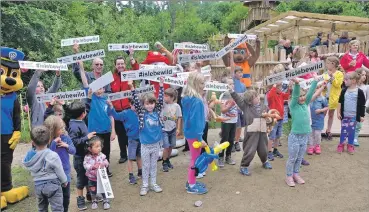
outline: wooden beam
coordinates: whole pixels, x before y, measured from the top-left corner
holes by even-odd
[[[302,18],[309,18],[321,20],[336,21],[348,22],[353,23],[360,23],[365,24],[369,23],[369,18],[364,18],[352,16],[347,16],[331,15],[315,13],[299,12],[293,11],[287,12],[289,13],[287,14],[291,16],[296,16]]]
[[[299,28],[298,21],[295,21],[294,32],[294,44],[297,45],[298,45],[299,41]]]
[[[263,37],[263,43],[264,41],[263,45],[264,43],[263,47],[264,49],[263,48],[264,52],[264,56],[265,55],[267,54],[268,42],[268,38],[265,34]]]

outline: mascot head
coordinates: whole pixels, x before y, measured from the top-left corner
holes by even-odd
[[[170,62],[168,58],[160,53],[155,51],[148,51],[148,53],[146,58],[142,63],[142,64],[153,65],[170,65]]]
[[[248,48],[246,43],[242,43],[233,50],[234,60],[235,63],[242,63],[248,60],[251,56],[251,55]]]
[[[1,47],[1,84],[0,95],[5,94],[13,92],[20,90],[23,86],[23,82],[21,78],[21,72],[19,68],[19,63],[17,62],[24,59],[24,53],[18,50],[6,47]]]

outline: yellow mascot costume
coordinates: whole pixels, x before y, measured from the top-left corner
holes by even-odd
[[[19,91],[23,86],[23,82],[21,78],[21,74],[18,61],[23,60],[24,58],[24,53],[15,49],[5,47],[1,47],[1,87],[0,91],[1,99],[1,209],[5,208],[8,203],[15,203],[23,199],[28,196],[28,187],[24,186],[13,189],[11,171],[11,166],[13,159],[13,152],[19,141],[21,136],[21,119],[20,114],[21,110],[16,91]]]

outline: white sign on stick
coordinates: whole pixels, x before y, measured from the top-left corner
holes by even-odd
[[[309,78],[311,79],[300,81],[302,82],[299,82],[301,88],[307,89],[310,88],[311,85],[314,80],[314,78]],[[324,83],[325,82],[327,82],[328,83],[333,81],[334,79],[334,77],[331,77],[327,80],[324,79],[323,75],[319,75],[318,81],[318,85],[320,85]]]
[[[200,44],[184,43],[174,43],[174,49],[188,49],[204,51],[208,50],[208,45],[206,44]]]
[[[80,44],[94,43],[98,43],[99,41],[99,35],[95,35],[97,36],[90,36],[75,38],[70,38],[61,40],[61,46],[71,46],[75,44],[75,43]]]
[[[93,60],[94,58],[105,57],[105,53],[104,49],[99,49],[101,50],[97,50],[86,52],[76,54],[62,57],[61,58],[57,58],[57,62],[61,63],[70,64],[75,63],[79,61],[82,61]]]
[[[237,47],[238,46],[242,43],[246,42],[246,41],[250,39],[248,37],[245,33],[244,35],[237,38],[237,39],[220,50],[218,52],[219,57],[223,57],[225,55],[230,51]]]
[[[165,76],[164,79],[164,83],[166,84],[173,85],[181,87],[184,87],[186,85],[187,81],[186,79],[173,77],[167,76]],[[152,79],[148,79],[151,81],[160,82],[160,78],[154,78]]]
[[[97,178],[97,194],[103,193],[105,194],[105,198],[109,199],[113,199],[114,197],[114,196],[107,172],[106,168],[104,167],[105,168],[100,168],[98,169]]]
[[[19,65],[21,69],[28,69],[43,70],[47,70],[64,71],[68,71],[68,67],[67,64],[59,63],[46,63],[42,62],[24,61],[19,61]]]
[[[121,73],[121,81],[126,81],[142,79],[146,79],[153,78],[157,77],[162,76],[172,75],[178,72],[181,72],[181,69],[178,64],[177,66],[160,66],[154,67],[147,69],[142,69],[135,71],[126,71]]]
[[[226,36],[231,39],[236,39],[245,35],[245,34],[234,34],[230,33]],[[247,36],[248,37],[247,40],[256,40],[257,36],[255,35],[250,34],[246,34]]]
[[[205,86],[204,90],[221,91],[228,91],[229,89],[228,84],[216,82],[207,82],[206,81]]]
[[[107,85],[114,81],[113,75],[112,72],[108,72],[96,80],[89,84],[89,88],[94,92],[101,88],[102,88]]]
[[[319,61],[318,63],[315,63],[300,67],[290,70],[272,75],[267,77],[265,82],[267,86],[268,85],[271,85],[286,80],[300,76],[304,75],[311,72],[317,72],[322,69],[324,69],[325,66],[323,61]]]
[[[36,98],[38,102],[51,102],[54,97],[55,97],[60,100],[65,100],[82,99],[87,98],[87,94],[86,94],[85,90],[75,90],[77,91],[72,91],[53,93],[48,93],[36,95]]]
[[[109,100],[112,101],[128,98],[131,98],[132,96],[132,94],[130,90],[126,90],[128,91],[123,91],[115,93],[112,93],[108,95]],[[137,94],[142,94],[147,93],[154,92],[154,88],[151,84],[151,86],[147,86],[140,88],[142,87],[135,89]]]
[[[193,62],[200,61],[211,60],[215,60],[219,58],[220,58],[217,52],[205,52],[201,53],[187,54],[178,55],[178,62],[181,63]]]
[[[125,51],[130,49],[137,50],[149,50],[149,43],[124,43],[120,44],[108,44],[108,51]]]

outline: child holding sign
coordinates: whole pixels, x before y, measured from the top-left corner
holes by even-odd
[[[157,174],[157,161],[159,157],[160,143],[163,139],[162,130],[162,124],[160,118],[160,114],[162,109],[163,101],[163,95],[164,91],[163,86],[164,78],[160,77],[160,84],[159,97],[158,101],[153,93],[148,93],[143,95],[142,100],[143,106],[133,86],[131,86],[132,95],[134,99],[134,105],[139,117],[139,139],[141,143],[141,152],[143,168],[142,173],[142,186],[140,191],[140,195],[142,196],[146,195],[149,190],[149,185],[148,181],[151,176],[151,190],[153,190],[157,193],[162,192],[161,187],[157,184],[156,180]]]
[[[293,187],[295,186],[295,181],[299,184],[304,184],[305,182],[299,175],[301,163],[307,147],[307,143],[309,139],[311,131],[310,122],[309,109],[308,105],[312,98],[318,82],[318,78],[316,76],[307,94],[304,90],[300,88],[299,80],[295,78],[291,80],[295,83],[293,90],[290,104],[290,108],[292,119],[291,131],[288,138],[288,152],[289,156],[286,165],[286,172],[287,176],[285,180],[288,186]]]
[[[97,181],[98,169],[103,167],[107,168],[109,165],[109,163],[106,157],[102,152],[103,145],[100,138],[97,135],[89,140],[87,148],[88,152],[84,159],[84,160],[83,164],[86,171],[86,175],[88,178],[88,185],[92,200],[92,204],[91,208],[94,209],[98,209],[98,204],[96,194],[97,196]],[[106,210],[110,208],[110,204],[106,197],[104,193],[102,194],[103,198],[103,206],[104,210]]]

